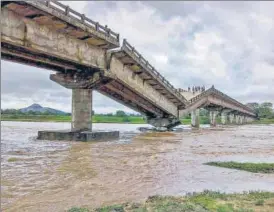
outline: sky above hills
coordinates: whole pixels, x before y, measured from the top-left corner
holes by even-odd
[[[102,25],[106,25],[114,31],[120,33],[121,40],[125,38],[164,76],[177,88],[186,88],[193,85],[203,85],[207,88],[214,84],[217,89],[244,103],[269,101],[274,103],[274,2],[193,2],[189,1],[183,2],[155,2],[128,2],[124,1],[108,2],[98,1],[86,2],[78,1],[76,2],[63,2],[79,12],[84,14],[95,21],[99,21]],[[35,103],[69,112],[71,108],[71,91],[49,80],[50,71],[8,62],[1,60],[1,108],[21,108]],[[94,109],[97,113],[114,112],[119,109],[131,112],[131,110],[96,92],[93,92],[93,103]]]

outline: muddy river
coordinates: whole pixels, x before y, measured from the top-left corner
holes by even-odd
[[[137,127],[147,127],[147,125],[109,124],[94,124],[94,129],[103,130],[120,130],[120,139],[115,141],[87,143],[52,141],[43,141],[34,139],[38,130],[69,129],[70,123],[40,123],[2,122],[1,131],[1,202],[3,211],[65,211],[73,206],[92,207],[130,201],[141,201],[152,195],[158,194],[165,195],[183,195],[188,192],[201,191],[207,189],[228,192],[237,192],[253,190],[263,190],[274,191],[274,174],[260,174],[203,165],[204,162],[213,161],[263,162],[274,162],[274,125],[249,125],[210,129],[206,126],[199,130],[191,130],[186,126],[181,126],[182,131],[162,133],[138,132]]]

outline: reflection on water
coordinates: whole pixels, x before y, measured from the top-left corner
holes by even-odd
[[[204,162],[222,160],[232,160],[242,162],[250,161],[255,162],[274,162],[274,125],[264,126],[250,125],[211,129],[204,125],[204,129],[191,131],[188,126],[179,126],[184,129],[166,133],[152,132],[138,132],[137,127],[148,127],[148,125],[108,124],[95,124],[94,128],[100,130],[120,130],[120,139],[114,141],[89,143],[50,141],[42,141],[34,139],[38,130],[66,129],[70,128],[70,123],[36,123],[2,122],[1,169],[2,167],[1,195],[2,207],[7,211],[63,211],[74,206],[88,206],[96,207],[101,205],[131,201],[141,201],[153,194],[172,195],[182,195],[187,192],[200,191],[207,189],[229,192],[235,192],[253,190],[265,190],[274,191],[274,174],[260,174],[203,165]]]

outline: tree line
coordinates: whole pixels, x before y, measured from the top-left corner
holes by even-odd
[[[258,117],[259,118],[274,119],[274,115],[273,104],[269,102],[260,103],[254,102],[250,103],[247,103],[246,106],[247,106],[254,110]],[[61,115],[70,116],[71,114],[72,113],[59,114],[53,113],[49,111],[42,112],[34,111],[23,112],[19,109],[20,110],[14,109],[1,109],[1,114],[23,115]],[[132,113],[128,114],[124,111],[122,110],[118,110],[114,113],[97,114],[93,111],[92,110],[92,115],[106,116],[127,117],[139,117],[142,115]],[[200,116],[208,116],[208,111],[204,109],[200,109]],[[189,119],[191,118],[189,113],[188,115],[187,115],[183,118]]]
[[[254,110],[258,116],[258,118],[261,118],[274,119],[274,115],[273,104],[270,102],[265,102],[260,104],[256,102],[251,102],[253,103],[247,103],[246,106],[247,106]]]
[[[48,111],[43,112],[35,111],[29,110],[31,111],[23,112],[19,109],[1,109],[1,114],[19,115],[52,115],[71,116],[71,113],[58,114]],[[124,111],[122,110],[118,110],[114,113],[107,113],[103,114],[103,113],[96,114],[93,109],[92,114],[92,115],[109,116],[126,117],[131,116],[138,117],[142,116],[140,114],[136,114],[132,113],[128,114]]]

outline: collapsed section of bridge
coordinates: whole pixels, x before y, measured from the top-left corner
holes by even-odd
[[[57,73],[49,75],[51,80],[72,91],[72,117],[71,130],[64,132],[39,132],[39,138],[44,139],[84,140],[105,139],[119,136],[118,132],[101,133],[92,131],[91,115],[92,111],[92,91],[95,90],[140,113],[144,116],[148,123],[161,130],[168,130],[180,124],[180,118],[187,113],[192,113],[192,125],[198,128],[198,114],[199,108],[204,107],[211,111],[211,124],[215,126],[217,113],[221,113],[225,124],[228,115],[236,115],[235,119],[242,123],[250,121],[256,117],[254,111],[217,90],[212,88],[197,95],[190,95],[175,88],[131,45],[125,39],[120,49],[120,39],[119,34],[114,32],[109,28],[91,20],[84,15],[77,12],[57,1],[7,1],[1,2],[1,47],[2,59],[15,62],[43,68],[55,71]]]

